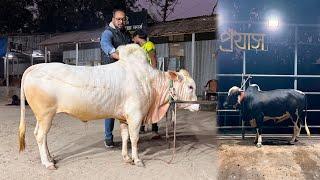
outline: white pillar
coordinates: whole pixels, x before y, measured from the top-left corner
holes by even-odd
[[[195,33],[192,33],[192,40],[191,55],[191,66],[192,64],[191,69],[191,75],[194,79],[195,77],[194,71],[195,61]]]
[[[245,83],[246,79],[245,75],[246,73],[246,52],[244,49],[243,54],[243,68],[242,66],[243,70],[242,79],[243,90],[247,89],[246,88],[245,84],[246,82]],[[242,137],[243,140],[245,137],[245,129],[244,125],[245,125],[243,120],[242,119],[240,115],[241,126],[242,132],[241,131]]]
[[[3,58],[4,62],[3,66],[4,72],[3,76],[4,74],[4,78],[6,78],[6,72],[7,74],[6,65],[7,59],[7,55]]]
[[[79,56],[79,45],[80,44],[76,43],[76,66],[78,66]]]
[[[298,66],[298,33],[297,35],[298,31],[298,26],[295,26],[295,50],[294,54],[295,52],[294,57],[294,76],[295,74],[294,83],[294,89],[297,89],[297,82]]]
[[[48,62],[51,62],[51,53],[52,52],[48,51]]]
[[[8,51],[7,54],[5,58],[4,65],[4,75],[6,76],[4,76],[6,79],[6,85],[8,88],[9,84],[9,71],[8,66],[9,68],[8,63]]]
[[[243,51],[243,74],[246,74],[246,51]]]
[[[48,57],[48,53],[47,46],[45,46],[45,55],[44,53],[45,63],[47,63],[48,62],[47,55]]]
[[[247,52],[243,51],[243,60],[242,69],[241,84],[241,89],[245,90],[245,84],[244,84],[246,80],[246,75],[245,77],[246,73],[246,53]]]

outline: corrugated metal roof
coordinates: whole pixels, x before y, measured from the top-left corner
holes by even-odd
[[[206,32],[212,32],[216,31],[217,22],[215,14],[211,16],[203,16],[177,20],[160,23],[152,26],[148,28],[149,34],[150,37],[165,36],[175,35],[180,34],[186,34]],[[54,36],[51,38],[41,42],[40,45],[66,44],[69,43],[82,43],[99,42],[101,34],[104,29],[96,29],[98,30],[86,31],[82,31],[65,33],[58,35]]]
[[[216,14],[211,16],[203,16],[184,19],[181,19],[157,24],[149,28],[149,36],[153,37],[160,36],[166,36],[182,34],[200,33],[203,32],[212,32],[216,31],[217,27],[217,18]]]
[[[96,30],[88,31],[84,31],[70,32],[61,34],[54,36],[51,38],[41,42],[40,45],[47,45],[58,44],[77,43],[82,43],[95,42],[99,42],[100,40],[101,33],[102,33],[104,29],[98,29]]]

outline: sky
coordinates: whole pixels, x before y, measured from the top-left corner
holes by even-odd
[[[287,23],[308,24],[320,24],[320,0],[258,0],[260,1],[252,0],[219,0],[218,14],[223,16],[222,19],[236,20],[245,21],[252,20],[259,21],[263,21],[267,16],[271,14],[275,14],[281,18],[281,20]]]
[[[229,18],[233,20],[249,20],[256,17],[256,20],[263,20],[267,14],[274,13],[280,14],[278,15],[282,17],[282,20],[288,23],[303,23],[320,24],[320,0],[253,0],[219,0],[219,7],[216,12],[221,15],[225,18]],[[212,13],[213,7],[217,0],[177,0],[180,2],[176,5],[174,13],[170,14],[167,20],[171,20],[183,18],[199,16],[204,15],[209,15]],[[150,5],[146,0],[139,0],[138,3],[148,10],[150,14],[155,14],[156,10],[154,6]]]
[[[177,5],[175,7],[175,11],[171,14],[169,15],[167,20],[171,20],[185,18],[199,16],[206,15],[210,15],[212,12],[214,4],[215,4],[216,0],[177,0],[179,1]],[[145,0],[139,0],[139,5],[140,3],[142,7],[147,8],[149,13],[154,14],[156,11],[155,7],[154,7],[149,3]]]

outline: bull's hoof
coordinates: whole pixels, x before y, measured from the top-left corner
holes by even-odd
[[[56,170],[57,169],[54,164],[50,165],[46,168],[49,170]]]
[[[300,140],[296,139],[295,138],[295,142],[298,142]]]
[[[56,164],[56,160],[52,158],[48,158],[50,159],[48,160],[54,164]]]
[[[125,161],[124,162],[127,164],[135,165],[134,164],[134,163],[132,159],[131,158],[127,158],[123,160]]]
[[[296,143],[294,142],[298,142],[296,140],[292,140],[287,143],[290,145],[294,145]]]
[[[144,163],[142,162],[144,161],[139,160],[137,161],[135,161],[134,164],[139,167],[145,167]]]
[[[262,144],[261,143],[257,143],[256,146],[257,148],[261,148],[262,146]]]

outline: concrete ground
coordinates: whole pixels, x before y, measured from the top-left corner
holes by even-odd
[[[140,157],[144,160],[146,167],[142,168],[126,164],[122,161],[120,145],[120,135],[119,124],[116,123],[114,132],[115,136],[115,141],[118,142],[118,148],[106,150],[103,143],[103,121],[100,120],[84,123],[64,114],[58,114],[55,118],[51,129],[48,136],[48,145],[51,153],[57,162],[58,169],[53,171],[48,170],[41,164],[37,145],[33,133],[36,121],[31,110],[27,106],[26,115],[26,122],[27,126],[26,137],[26,150],[19,154],[18,149],[18,129],[20,114],[20,109],[16,106],[4,106],[9,102],[1,100],[0,105],[0,179],[113,179],[117,180],[124,179],[159,179],[163,180],[168,179],[186,180],[190,179],[215,179],[218,171],[216,166],[217,156],[215,134],[215,113],[211,112],[199,112],[193,113],[182,110],[178,112],[177,139],[177,149],[176,156],[172,164],[166,163],[172,158],[172,148],[169,149],[165,137],[165,121],[160,122],[160,132],[164,137],[159,140],[150,140],[151,133],[143,134],[140,139],[139,148]]]

